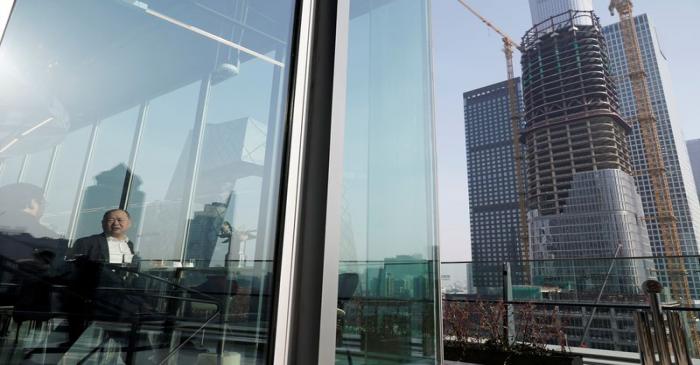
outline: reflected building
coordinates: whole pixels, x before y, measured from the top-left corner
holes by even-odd
[[[238,179],[250,176],[261,176],[265,158],[267,129],[266,125],[252,118],[241,118],[219,123],[210,123],[205,126],[203,139],[204,144],[201,150],[194,152],[189,144],[182,150],[166,196],[170,199],[174,199],[179,193],[187,182],[175,177],[183,176],[193,162],[193,158],[198,158],[198,182],[195,193],[197,202],[202,203],[227,199]],[[194,137],[190,134],[189,139]]]
[[[221,229],[225,220],[225,214],[227,210],[227,204],[216,202],[205,205],[203,210],[194,213],[194,217],[190,220],[188,233],[187,237],[188,241],[186,248],[185,259],[196,261],[196,266],[208,267],[211,260],[217,243],[220,237]]]
[[[223,261],[224,257],[212,258],[224,220],[228,223],[233,231],[245,223],[240,221],[239,215],[234,214],[235,202],[252,193],[243,191],[239,194],[237,190],[238,180],[252,176],[262,176],[265,159],[267,129],[266,125],[251,118],[241,118],[236,120],[207,124],[204,131],[204,146],[199,152],[197,184],[194,195],[194,204],[203,206],[202,210],[195,212],[189,228],[186,246],[186,258],[209,262],[214,259]],[[184,149],[179,159],[175,175],[179,177],[178,170],[185,171],[192,157],[190,149]],[[182,187],[182,180],[172,179],[167,196],[175,196]],[[237,260],[239,256],[237,250],[228,258]]]
[[[530,253],[534,260],[604,257],[634,257],[651,255],[641,199],[635,188],[629,148],[626,139],[632,128],[620,115],[616,87],[610,72],[606,44],[598,19],[592,10],[592,1],[549,2],[569,4],[565,12],[544,14],[542,9],[561,10],[558,6],[543,7],[544,0],[530,0],[534,21],[539,21],[523,37],[522,69],[526,127],[524,133],[527,161],[528,219],[530,233]],[[644,260],[616,263],[613,274],[617,279],[616,286],[603,288],[603,278],[592,279],[577,275],[570,267],[552,262],[534,263],[532,269],[533,283],[575,290],[595,298],[600,290],[610,294],[639,293],[641,284],[650,273],[651,263]]]
[[[159,245],[161,240],[173,242],[185,242],[184,258],[189,259],[210,261],[216,245],[215,237],[220,230],[224,215],[228,214],[230,223],[236,228],[245,219],[253,226],[257,220],[257,215],[247,214],[234,222],[232,218],[234,214],[228,204],[230,197],[237,194],[235,191],[239,180],[249,177],[262,177],[265,160],[266,142],[266,125],[251,118],[242,118],[218,123],[206,124],[202,135],[203,145],[199,150],[193,149],[191,144],[186,144],[181,151],[163,201],[148,202],[145,208],[148,213],[146,217],[145,229],[140,235],[145,250]],[[159,222],[165,222],[181,220],[180,213],[177,208],[183,205],[182,194],[194,184],[192,196],[193,212],[194,217],[189,219],[189,226],[184,238],[174,231],[164,230]],[[196,163],[197,167],[194,177],[190,176],[190,180],[184,178]],[[248,192],[238,194],[238,200],[247,195],[255,197],[257,192]],[[191,130],[185,140],[193,140],[194,134]],[[161,253],[150,252],[147,256],[154,256]],[[191,249],[190,244],[196,246]]]
[[[698,255],[700,252],[698,239],[700,238],[700,205],[693,180],[693,173],[690,160],[680,125],[680,120],[674,108],[670,80],[669,62],[664,55],[652,22],[646,14],[635,16],[637,35],[646,74],[651,105],[656,121],[660,147],[663,155],[670,196],[672,200],[680,242],[682,255]],[[603,33],[608,44],[611,74],[617,82],[620,99],[620,115],[632,124],[632,129],[627,138],[631,149],[631,162],[636,173],[635,178],[643,202],[644,210],[648,216],[654,216],[656,211],[654,194],[648,173],[641,133],[635,117],[636,113],[635,105],[619,22],[603,27]],[[691,274],[687,277],[693,299],[700,300],[700,266],[695,259],[687,259],[684,266]],[[648,220],[647,229],[654,257],[665,255],[664,247],[658,225],[654,220]],[[659,280],[666,286],[670,286],[669,279],[665,270],[667,260],[655,260],[656,267],[659,271]]]
[[[108,170],[98,173],[94,178],[94,184],[85,188],[75,233],[72,238],[76,239],[79,238],[102,232],[102,219],[103,215],[107,210],[112,209],[119,208],[119,203],[124,200],[122,195],[125,188],[126,184],[130,184],[131,197],[141,200],[145,199],[145,193],[139,189],[143,181],[136,175],[132,174],[131,170],[124,164],[120,164]],[[129,209],[132,223],[131,232],[138,232],[141,221],[143,209],[139,206],[131,206]]]

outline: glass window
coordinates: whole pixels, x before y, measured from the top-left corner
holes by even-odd
[[[271,348],[273,291],[280,181],[289,94],[293,26],[297,5],[295,0],[108,1],[60,1],[18,0],[0,46],[0,328],[0,342],[14,346],[0,345],[0,363],[213,363],[267,363]]]
[[[438,324],[437,262],[434,208],[431,77],[429,50],[428,3],[420,1],[352,1],[348,54],[347,109],[344,140],[343,199],[341,221],[338,333],[336,339],[336,364],[403,364],[408,363],[437,364]]]

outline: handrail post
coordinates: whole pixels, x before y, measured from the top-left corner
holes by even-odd
[[[672,365],[669,349],[669,343],[663,316],[662,308],[660,302],[660,296],[659,294],[662,290],[661,282],[651,279],[645,281],[642,285],[644,292],[648,295],[654,330],[654,337],[659,353],[660,365]]]
[[[504,338],[508,345],[512,345],[515,341],[515,324],[512,304],[509,303],[513,300],[512,288],[511,271],[510,263],[506,261],[503,265],[503,299],[505,312],[504,315],[504,325],[503,323]]]

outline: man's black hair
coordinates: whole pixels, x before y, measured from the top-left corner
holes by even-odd
[[[115,212],[120,211],[125,213],[130,220],[131,218],[129,212],[124,209],[121,209],[117,208],[115,209],[111,209],[105,212],[103,216],[102,221],[106,221],[108,215],[111,213]]]

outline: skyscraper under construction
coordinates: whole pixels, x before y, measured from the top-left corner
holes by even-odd
[[[528,222],[530,233],[530,254],[535,259],[650,256],[650,248],[641,202],[632,173],[630,154],[626,138],[632,127],[618,114],[618,98],[610,72],[606,45],[600,24],[592,9],[592,0],[529,0],[534,25],[522,39],[522,77],[525,112],[524,140],[526,147]],[[536,284],[562,287],[563,281],[580,295],[587,293],[595,297],[597,289],[612,294],[635,293],[651,271],[651,261],[635,260],[616,264],[614,272],[615,284],[601,289],[601,284],[576,275],[576,268],[554,263],[534,264],[531,270]]]

